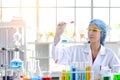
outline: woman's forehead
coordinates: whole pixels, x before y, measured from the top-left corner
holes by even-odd
[[[97,28],[99,27],[95,24],[90,24],[89,27],[92,28]]]

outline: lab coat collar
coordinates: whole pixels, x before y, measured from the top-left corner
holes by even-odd
[[[105,48],[102,44],[99,52],[101,56],[102,55],[106,55],[105,50]]]
[[[89,54],[89,52],[91,52],[90,44],[87,44],[87,46],[85,46],[84,53]],[[101,55],[105,55],[105,48],[102,44],[99,52],[100,54]]]
[[[84,53],[86,54],[90,54],[88,53],[92,50],[90,48],[90,44],[86,44],[88,45],[85,45],[84,49]]]

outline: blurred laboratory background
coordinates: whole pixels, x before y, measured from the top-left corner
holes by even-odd
[[[96,18],[103,20],[104,20],[108,27],[107,32],[106,47],[109,47],[114,50],[119,57],[120,59],[120,0],[0,0],[0,66],[1,72],[0,70],[0,75],[9,75],[9,74],[5,72],[3,74],[3,70],[8,71],[7,69],[12,68],[10,67],[12,63],[13,61],[14,63],[14,59],[18,59],[17,61],[22,63],[16,63],[14,64],[19,64],[19,67],[23,67],[22,66],[21,64],[24,64],[24,66],[28,66],[25,64],[29,63],[34,60],[38,61],[40,66],[41,71],[61,71],[66,66],[55,64],[55,63],[52,57],[52,46],[55,33],[56,26],[60,21],[64,21],[68,23],[66,31],[65,36],[64,35],[66,42],[62,44],[66,46],[67,46],[75,44],[75,45],[79,44],[83,45],[87,43],[87,34],[86,29],[88,26],[90,20]],[[13,69],[16,69],[17,67],[12,66]],[[29,67],[31,69],[32,69],[30,65]]]

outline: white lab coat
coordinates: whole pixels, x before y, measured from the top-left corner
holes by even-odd
[[[92,70],[93,72],[94,70],[95,76],[95,80],[98,80],[100,76],[101,67],[107,67],[111,69],[112,72],[114,68],[113,66],[116,65],[120,65],[120,62],[118,58],[114,52],[110,49],[109,48],[105,48],[105,47],[101,45],[100,51],[99,52],[93,64],[92,61],[92,55],[90,47],[90,44],[86,44],[88,45],[77,45],[65,48],[61,48],[58,46],[54,47],[55,51],[54,49],[55,53],[54,51],[54,59],[58,59],[58,63],[61,64],[63,64],[75,62],[89,62],[90,66],[91,64]],[[120,71],[117,69],[116,67],[116,71]]]

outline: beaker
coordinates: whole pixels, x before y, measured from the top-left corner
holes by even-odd
[[[51,72],[49,71],[42,71],[42,80],[52,80]]]
[[[113,65],[112,73],[120,73],[120,65]]]
[[[40,61],[38,60],[33,60],[33,67],[32,65],[33,68],[31,74],[30,80],[41,80],[41,69],[39,63],[40,65]]]
[[[51,72],[51,74],[52,80],[61,80],[61,72],[59,71],[53,71],[55,72]]]
[[[119,80],[120,78],[120,65],[113,65],[112,71],[113,79],[114,80]]]
[[[111,69],[107,67],[103,67],[102,65],[101,70],[101,76],[102,80],[112,80],[111,71]]]

